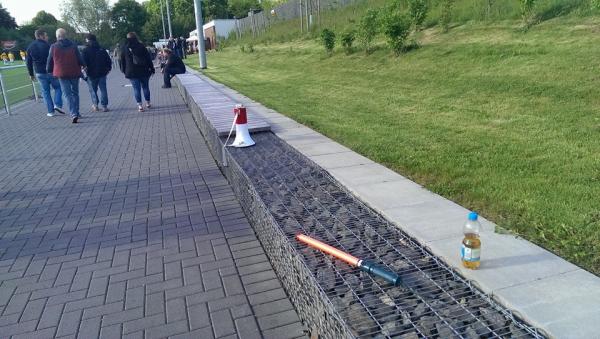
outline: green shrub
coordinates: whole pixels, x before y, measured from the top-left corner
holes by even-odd
[[[443,32],[448,32],[450,23],[452,18],[452,10],[454,3],[455,0],[441,0],[441,6],[440,23],[442,27]]]
[[[524,27],[529,27],[533,24],[534,16],[534,8],[536,1],[537,0],[518,0],[520,1],[521,9],[521,13]]]
[[[335,46],[335,33],[329,29],[325,28],[326,29],[323,29],[320,35],[321,40],[326,51],[330,54],[332,53]]]
[[[367,53],[370,53],[371,47],[372,42],[377,35],[379,31],[379,11],[376,9],[370,8],[372,9],[367,10],[360,20],[358,26],[357,37],[361,44],[364,48]]]
[[[405,42],[410,32],[411,24],[411,20],[408,15],[401,13],[396,10],[388,10],[382,18],[382,33],[386,36],[388,44],[395,53],[397,55],[405,51]]]
[[[346,30],[341,36],[340,40],[343,47],[346,53],[348,54],[352,53],[352,49],[353,43],[355,39],[355,31],[353,30]]]
[[[592,9],[595,10],[600,10],[600,0],[590,0],[590,4]]]
[[[426,18],[428,10],[429,10],[427,0],[408,0],[409,9],[409,13],[416,31],[419,30]]]

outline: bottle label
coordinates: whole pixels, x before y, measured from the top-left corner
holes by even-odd
[[[461,248],[461,259],[464,261],[471,262],[475,262],[480,261],[480,257],[481,249],[479,248],[475,249],[467,247],[463,244]]]

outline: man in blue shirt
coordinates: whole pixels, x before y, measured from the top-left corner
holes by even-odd
[[[28,48],[26,62],[29,74],[32,81],[39,80],[42,90],[42,95],[47,106],[47,116],[52,117],[54,116],[56,112],[63,114],[62,91],[58,79],[51,74],[48,73],[46,67],[50,46],[48,43],[48,36],[46,32],[40,29],[35,31],[35,36],[36,40],[31,43]],[[51,86],[54,90],[54,101],[51,95]]]

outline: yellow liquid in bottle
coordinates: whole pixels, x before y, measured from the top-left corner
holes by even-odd
[[[481,240],[477,234],[466,234],[462,242],[463,246],[467,249],[470,249],[472,254],[473,252],[477,253],[477,257],[479,257],[481,246]],[[471,269],[477,269],[480,265],[480,260],[472,261],[466,260],[463,258],[462,262],[464,267]]]

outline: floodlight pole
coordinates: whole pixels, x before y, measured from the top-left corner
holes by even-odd
[[[170,13],[169,0],[166,0],[166,7],[168,23],[169,33],[169,37],[171,37],[173,36],[172,32],[171,17]]]
[[[164,21],[163,5],[162,0],[160,0],[160,6],[161,16],[163,32],[163,38],[166,39],[167,39],[166,35],[165,20]]]
[[[194,0],[195,10],[195,17],[197,29],[198,44],[199,50],[199,64],[201,69],[206,69],[207,67],[206,61],[205,46],[203,27],[202,11],[201,6],[201,0]]]

